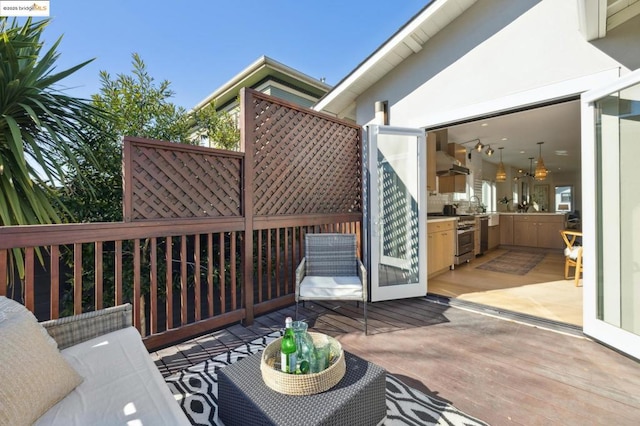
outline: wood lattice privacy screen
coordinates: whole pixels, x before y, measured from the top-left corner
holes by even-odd
[[[362,213],[362,181],[361,130],[359,126],[307,109],[286,102],[250,89],[242,91],[243,153],[127,137],[124,146],[124,222],[175,219],[298,215],[355,214]]]
[[[167,142],[155,141],[126,137],[124,147],[124,222],[165,219],[237,217],[242,216],[241,206],[242,188],[241,176],[244,156],[240,153]]]
[[[245,129],[247,146],[243,150],[251,155],[253,172],[254,216],[362,213],[361,188],[362,184],[361,129],[357,125],[333,119],[323,114],[296,106],[252,90],[245,90],[244,95],[243,111],[247,120]]]

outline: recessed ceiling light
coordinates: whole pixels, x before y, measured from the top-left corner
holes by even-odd
[[[505,141],[509,139],[505,137],[504,137],[500,140]]]
[[[556,150],[555,153],[558,156],[567,156],[569,155],[568,151],[564,150]]]
[[[481,126],[484,127],[488,126],[488,123],[482,123]]]
[[[526,151],[522,150],[521,149],[520,154],[525,154],[525,152]]]

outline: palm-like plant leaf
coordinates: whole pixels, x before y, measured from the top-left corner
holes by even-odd
[[[76,154],[81,151],[87,160],[94,158],[86,143],[95,133],[91,118],[106,115],[88,101],[67,96],[56,87],[61,80],[86,65],[89,61],[60,72],[54,72],[60,38],[46,52],[42,52],[41,36],[49,20],[35,22],[28,18],[23,24],[0,17],[0,225],[25,225],[61,222],[54,204],[58,203],[54,186],[64,184],[67,172],[76,167]],[[23,277],[22,262],[16,262],[19,272]]]

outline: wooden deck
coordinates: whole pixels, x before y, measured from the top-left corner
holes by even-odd
[[[311,329],[331,335],[339,339],[345,349],[381,366],[409,385],[446,400],[465,412],[495,425],[640,425],[640,363],[624,356],[584,337],[545,329],[434,302],[425,298],[369,303],[369,335],[365,336],[362,329],[362,309],[351,303],[307,303],[305,309],[300,308],[301,317],[308,319]],[[282,327],[286,316],[294,316],[294,306],[257,318],[251,327],[237,325],[151,354],[163,375],[168,375]]]

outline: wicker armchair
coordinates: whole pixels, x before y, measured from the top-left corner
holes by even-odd
[[[306,234],[305,239],[305,255],[296,270],[296,285],[295,289],[296,319],[298,315],[298,305],[300,301],[311,300],[352,300],[363,303],[364,329],[366,336],[367,332],[367,303],[368,295],[367,290],[366,269],[357,255],[357,243],[355,234],[328,234]]]

